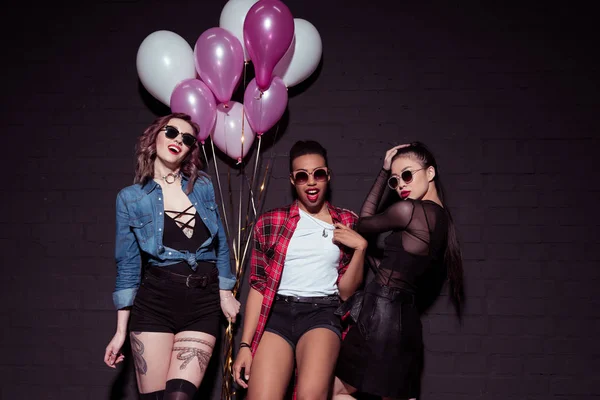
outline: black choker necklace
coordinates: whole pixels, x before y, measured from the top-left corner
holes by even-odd
[[[181,178],[181,173],[177,172],[178,173],[170,173],[166,175],[161,177],[167,184],[171,184],[175,182],[177,179]]]

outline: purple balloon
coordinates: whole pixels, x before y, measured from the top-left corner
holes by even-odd
[[[197,138],[203,145],[210,134],[215,124],[216,118],[216,104],[214,96],[208,87],[201,81],[197,79],[188,79],[179,83],[175,88],[170,99],[170,105],[172,112],[181,112],[189,115],[194,122],[198,124],[200,129]]]
[[[260,90],[266,90],[271,83],[273,70],[288,49],[294,36],[294,22],[292,14],[286,5],[278,0],[260,0],[250,8],[244,22],[243,33],[247,51],[254,65],[257,83]]]
[[[230,99],[240,80],[242,73],[244,62],[244,51],[242,45],[236,37],[223,28],[216,27],[209,29],[202,33],[196,42],[194,50],[195,63],[196,69],[200,77],[212,91],[220,103],[227,103]]]
[[[229,157],[235,160],[239,163],[248,153],[252,146],[255,136],[255,134],[249,124],[245,115],[243,105],[235,101],[231,101],[228,106],[221,104],[217,106],[217,121],[213,132],[211,136],[214,144],[216,146]]]
[[[244,107],[248,121],[252,128],[259,136],[273,127],[280,119],[284,114],[288,101],[288,95],[287,88],[282,79],[278,77],[274,77],[270,87],[264,92],[259,89],[254,78],[247,86],[244,96]]]

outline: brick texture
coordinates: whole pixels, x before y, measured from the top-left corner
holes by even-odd
[[[600,199],[594,165],[598,150],[598,65],[593,62],[596,49],[591,11],[569,5],[462,6],[441,2],[383,2],[287,0],[294,17],[308,19],[319,29],[324,45],[323,63],[309,82],[291,89],[288,111],[275,140],[273,131],[265,135],[264,159],[274,162],[265,209],[290,202],[287,163],[288,148],[298,139],[318,139],[329,149],[334,203],[358,211],[386,150],[395,144],[418,139],[430,145],[437,157],[464,248],[467,302],[463,324],[456,321],[445,290],[423,318],[426,349],[421,399],[583,400],[600,398],[600,328],[598,204]],[[115,271],[113,259],[114,201],[117,191],[132,182],[134,141],[154,116],[168,111],[149,96],[139,84],[135,64],[136,49],[148,33],[163,29],[175,31],[192,45],[204,30],[217,25],[224,1],[82,1],[68,6],[22,2],[4,11],[3,78],[3,211],[0,215],[3,277],[1,283],[0,399],[136,399],[131,363],[116,371],[102,365],[103,350],[114,331],[116,320],[111,300]],[[216,356],[198,397],[219,399],[219,367]],[[222,181],[227,182],[227,164],[219,158]],[[214,174],[212,159],[207,172]]]

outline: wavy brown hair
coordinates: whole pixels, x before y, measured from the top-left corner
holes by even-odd
[[[136,157],[137,159],[134,183],[139,183],[143,185],[154,178],[154,163],[157,155],[156,148],[156,139],[159,133],[168,123],[173,118],[184,120],[192,126],[194,137],[199,133],[199,126],[191,120],[189,115],[182,113],[173,113],[168,115],[157,118],[143,133],[139,138],[136,148]],[[187,194],[191,193],[196,180],[200,177],[206,177],[206,173],[202,172],[203,164],[200,158],[200,150],[197,142],[183,160],[180,167],[180,172],[188,178],[188,183],[186,189]]]

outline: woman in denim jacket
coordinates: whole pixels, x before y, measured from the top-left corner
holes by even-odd
[[[214,189],[208,177],[203,173],[196,138],[198,127],[187,115],[177,113],[156,119],[139,138],[137,149],[137,164],[134,185],[125,188],[117,195],[116,210],[116,240],[115,255],[117,267],[116,287],[112,297],[118,314],[116,333],[106,348],[104,362],[112,368],[124,359],[121,349],[129,329],[140,399],[192,399],[200,384],[211,356],[220,326],[220,309],[228,320],[234,321],[241,305],[230,292],[236,281],[231,271],[228,245],[215,200]]]

